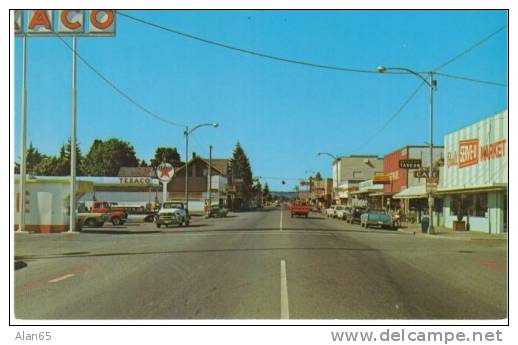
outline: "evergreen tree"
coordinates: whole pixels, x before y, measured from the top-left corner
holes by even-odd
[[[231,183],[235,185],[238,194],[238,198],[240,198],[244,201],[250,201],[253,196],[253,187],[252,172],[249,160],[242,147],[238,141],[234,149],[232,157],[230,161],[230,179]]]

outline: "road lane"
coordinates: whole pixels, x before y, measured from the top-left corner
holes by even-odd
[[[195,219],[192,227],[167,230],[163,233],[123,235],[79,234],[68,238],[36,236],[17,237],[16,253],[34,254],[27,267],[15,272],[16,289],[20,290],[15,297],[16,316],[20,318],[53,319],[280,319],[283,314],[282,292],[284,288],[290,318],[302,319],[457,318],[496,318],[505,316],[506,279],[499,263],[505,256],[502,244],[468,243],[461,241],[423,239],[391,231],[365,230],[358,226],[312,214],[309,218],[290,218],[289,213],[276,210],[239,213],[220,219]],[[75,274],[54,283],[47,282],[68,274]],[[281,261],[285,263],[285,284],[282,277]],[[30,289],[22,288],[34,281],[41,281]],[[459,253],[463,249],[471,254]],[[77,267],[87,267],[76,272]]]

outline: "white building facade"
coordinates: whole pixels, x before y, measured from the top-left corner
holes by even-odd
[[[444,196],[443,212],[444,216],[444,227],[459,230],[466,230],[490,233],[502,233],[507,232],[508,161],[508,109],[446,135],[444,141],[444,166],[441,172],[438,193]]]

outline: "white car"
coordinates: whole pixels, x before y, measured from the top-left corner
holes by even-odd
[[[331,206],[325,210],[325,213],[327,217],[335,217],[336,213],[336,209],[337,205],[333,205]]]
[[[342,205],[338,205],[336,209],[335,216],[337,218],[341,220],[345,220],[346,219],[347,207]]]
[[[164,202],[161,207],[156,218],[156,225],[159,229],[163,224],[167,227],[170,225],[176,225],[180,226],[184,225],[189,226],[189,216],[185,208],[184,203],[180,202]]]

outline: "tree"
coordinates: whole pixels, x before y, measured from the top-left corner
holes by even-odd
[[[180,158],[180,154],[178,152],[176,147],[157,147],[155,153],[154,157],[150,160],[150,164],[154,169],[159,165],[165,161],[173,165],[174,168],[179,167],[183,165]]]
[[[315,175],[315,180],[319,181],[323,180],[322,179],[320,172],[317,172]]]
[[[128,142],[116,138],[112,138],[105,141],[99,139],[95,139],[90,149],[83,162],[83,169],[86,174],[92,176],[117,176],[120,167],[136,167],[140,164],[136,157],[134,147]]]
[[[42,155],[35,149],[31,151],[31,156],[32,164],[36,163],[29,171],[29,163],[27,171],[36,174],[34,175],[51,176],[66,176],[70,175],[71,142],[69,138],[68,143],[61,146],[59,156],[50,156]],[[81,169],[82,157],[81,151],[78,143],[76,143],[76,174],[79,176],[83,174]],[[29,149],[28,151],[27,162],[29,162]]]
[[[140,167],[147,167],[149,166],[145,160],[143,158],[141,161],[140,159],[139,166]]]
[[[40,162],[43,159],[44,155],[43,155],[33,146],[32,142],[30,142],[26,155],[26,171],[31,174],[34,170],[34,169]]]
[[[240,198],[244,201],[250,201],[253,196],[253,189],[252,172],[249,160],[243,149],[238,141],[234,149],[232,157],[230,161],[230,179],[232,184],[236,186],[236,190]]]
[[[272,197],[270,193],[269,187],[267,182],[266,182],[262,192],[263,194],[263,198],[265,201],[269,201],[273,198]]]

